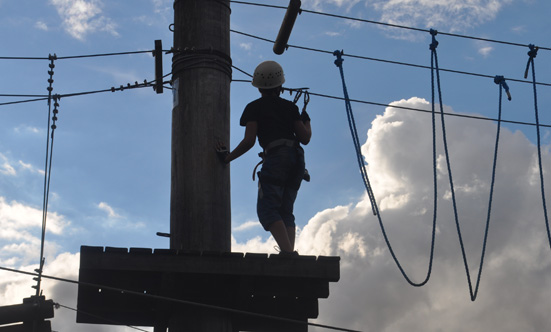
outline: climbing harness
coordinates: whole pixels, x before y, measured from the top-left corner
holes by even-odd
[[[535,118],[536,121],[537,139],[538,163],[540,176],[541,191],[543,208],[545,222],[549,244],[551,249],[551,233],[547,209],[544,182],[542,162],[541,147],[541,139],[539,119],[539,115],[537,99],[537,94],[536,83],[534,59],[537,55],[538,48],[531,43],[529,46],[530,51],[528,53],[529,59],[526,68],[524,77],[527,78],[529,69],[531,65],[534,98]]]
[[[386,244],[392,257],[401,273],[409,284],[416,287],[420,287],[426,284],[430,278],[431,274],[434,254],[434,248],[436,229],[437,195],[437,188],[436,183],[437,179],[436,164],[435,121],[435,114],[433,108],[432,115],[433,149],[433,168],[434,190],[434,204],[432,230],[432,234],[429,265],[427,274],[424,280],[420,283],[416,283],[411,280],[401,265],[394,251],[387,234],[375,199],[372,190],[367,174],[356,127],[351,105],[345,81],[343,68],[342,64],[344,60],[342,58],[343,52],[338,50],[333,53],[337,58],[334,63],[339,69],[343,86],[345,103],[349,125],[354,144],[363,182],[371,202],[374,215],[377,216],[379,224],[381,230]]]
[[[252,176],[252,180],[255,181],[257,172],[257,168],[264,163],[264,159],[268,152],[274,148],[282,146],[295,147],[300,147],[300,143],[296,140],[284,139],[279,139],[272,142],[265,147],[264,151],[260,152],[258,155],[262,160],[254,167]],[[304,88],[294,89],[284,88],[281,89],[285,91],[289,91],[291,93],[296,92],[293,103],[297,104],[301,97],[304,96],[304,104],[302,110],[303,113],[305,113],[308,104],[310,100],[310,97],[308,91],[306,91],[310,88]],[[310,176],[306,168],[303,179],[308,182],[310,181]]]

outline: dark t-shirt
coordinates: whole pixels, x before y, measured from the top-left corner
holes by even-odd
[[[256,121],[258,125],[257,134],[260,146],[264,148],[271,142],[277,139],[296,139],[294,128],[294,122],[301,119],[298,108],[294,103],[278,96],[269,96],[267,97],[262,97],[248,104],[245,109],[241,117],[240,122],[240,126],[246,126],[247,122]]]

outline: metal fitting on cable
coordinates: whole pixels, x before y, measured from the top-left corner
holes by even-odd
[[[301,13],[301,0],[290,0],[288,7],[278,34],[275,42],[273,48],[274,53],[280,55],[288,48],[287,44],[292,30],[297,17],[297,15]]]

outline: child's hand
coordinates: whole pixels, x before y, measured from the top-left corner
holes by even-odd
[[[223,142],[219,141],[218,141],[215,148],[217,154],[221,162],[227,164],[226,158],[230,153],[229,151]]]

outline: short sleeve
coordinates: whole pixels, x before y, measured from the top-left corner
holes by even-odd
[[[251,121],[258,121],[258,113],[255,109],[255,108],[252,104],[248,104],[245,108],[242,115],[240,119],[240,126],[246,126],[247,123]]]

